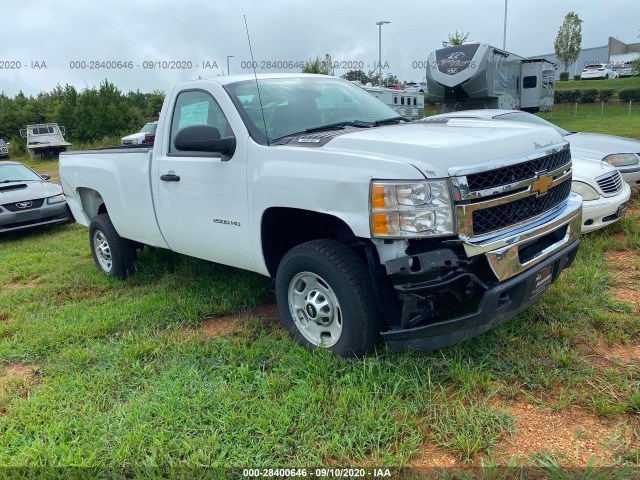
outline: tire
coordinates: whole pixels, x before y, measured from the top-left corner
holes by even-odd
[[[124,279],[135,270],[136,251],[133,242],[119,236],[112,223],[107,213],[96,216],[92,221],[89,228],[89,237],[92,255],[95,263],[99,270],[108,276],[120,279]]]
[[[296,246],[288,252],[280,263],[276,276],[276,293],[279,312],[282,322],[296,342],[310,350],[322,347],[330,349],[334,354],[344,357],[361,356],[372,352],[380,340],[380,316],[371,280],[364,263],[347,246],[332,240],[315,240]]]

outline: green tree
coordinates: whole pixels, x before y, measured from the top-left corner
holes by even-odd
[[[442,42],[442,47],[446,47],[458,45],[463,45],[467,41],[469,36],[469,32],[465,33],[460,32],[456,29],[454,33],[450,33],[448,36],[448,40]]]
[[[372,70],[367,73],[361,70],[351,70],[342,75],[342,79],[343,78],[350,81],[358,81],[364,84],[371,83],[377,85],[378,79],[377,72]]]
[[[577,14],[572,11],[565,16],[562,26],[561,25],[554,43],[555,53],[559,61],[564,67],[564,72],[568,72],[569,65],[576,61],[580,53],[582,40],[582,26],[583,21],[579,18]]]
[[[385,81],[385,85],[396,85],[400,83],[398,77],[392,74],[389,74],[386,79]]]
[[[326,54],[324,59],[322,59],[318,56],[313,60],[308,60],[302,70],[302,73],[320,74],[327,75],[333,75],[332,60],[331,55]]]

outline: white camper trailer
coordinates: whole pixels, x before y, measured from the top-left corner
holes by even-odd
[[[497,48],[485,43],[474,43],[438,49],[432,52],[428,57],[427,80],[430,103],[442,103],[445,111],[488,108],[507,109],[520,109],[530,111],[550,111],[553,107],[555,64],[542,59],[528,59]]]
[[[27,139],[27,146],[31,159],[35,159],[37,155],[43,158],[49,158],[67,150],[72,144],[64,140],[65,128],[54,123],[49,123],[45,124],[39,124],[29,125],[24,129],[19,130],[21,137]]]
[[[398,90],[380,87],[364,86],[359,85],[364,89],[390,107],[400,115],[416,120],[424,118],[424,94],[417,92],[411,92],[404,90]]]

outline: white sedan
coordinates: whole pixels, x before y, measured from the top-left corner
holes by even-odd
[[[630,196],[631,188],[624,180],[620,172],[614,167],[601,158],[595,159],[582,155],[579,150],[574,148],[573,142],[567,136],[571,134],[543,119],[525,112],[514,110],[500,110],[489,109],[485,110],[473,110],[452,112],[424,118],[421,122],[430,122],[455,121],[455,119],[470,119],[508,121],[535,124],[555,128],[570,142],[572,154],[573,172],[572,191],[579,194],[583,197],[583,219],[582,232],[585,233],[602,228],[614,222],[623,216],[626,210]]]
[[[598,79],[613,79],[618,78],[618,74],[613,70],[611,66],[604,64],[592,64],[586,66],[581,73],[580,78],[581,80]]]

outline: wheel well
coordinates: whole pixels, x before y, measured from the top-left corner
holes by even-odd
[[[275,207],[266,210],[263,215],[261,227],[262,249],[266,265],[270,275],[275,277],[279,263],[287,252],[297,245],[316,239],[332,239],[348,245],[357,243],[357,238],[348,225],[342,220],[332,215],[294,208]]]
[[[107,209],[103,199],[99,192],[93,189],[81,187],[77,189],[77,191],[81,201],[82,209],[90,221],[98,215],[103,213],[107,213]]]

